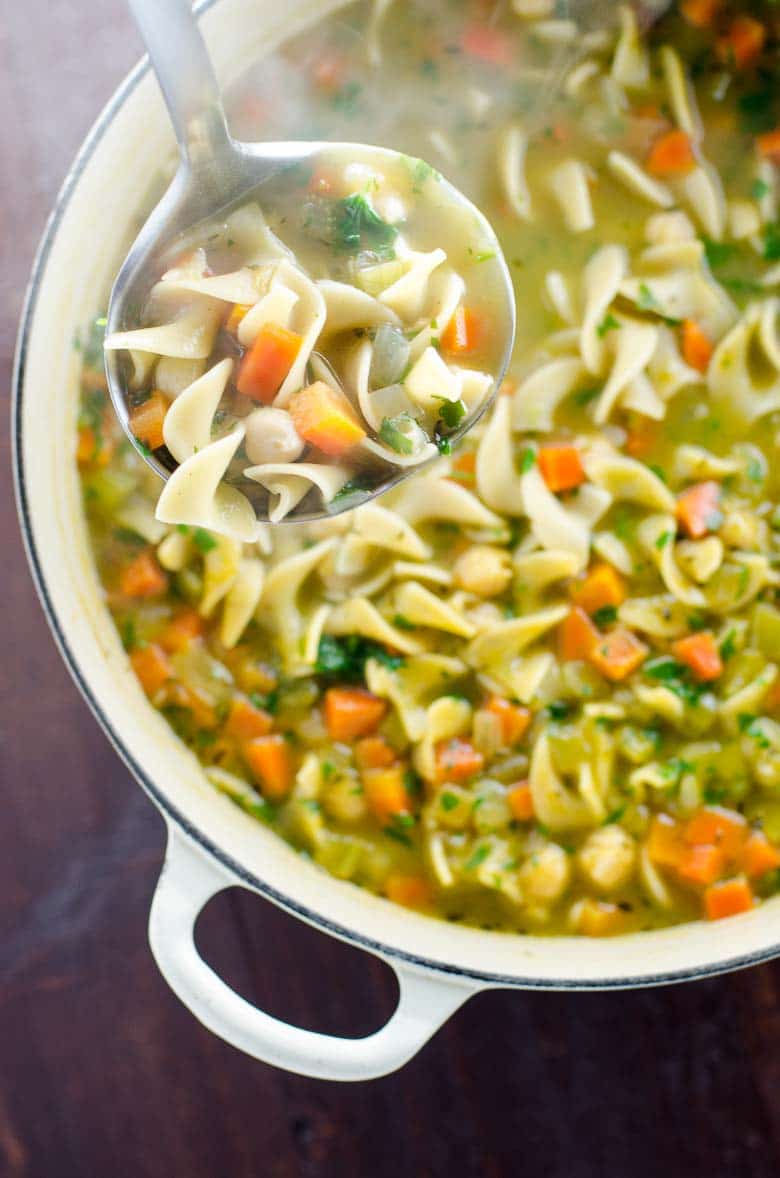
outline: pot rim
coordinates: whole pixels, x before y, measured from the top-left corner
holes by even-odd
[[[62,220],[75,189],[113,119],[150,70],[145,56],[126,76],[108,100],[83,141],[58,192],[37,248],[23,302],[12,375],[11,432],[13,482],[22,538],[33,581],[45,617],[68,672],[115,751],[168,822],[172,822],[241,883],[317,929],[382,958],[429,972],[479,983],[486,987],[562,991],[621,990],[703,979],[765,962],[780,955],[780,941],[772,942],[764,948],[702,965],[613,977],[579,979],[575,976],[550,979],[482,971],[442,962],[383,943],[330,918],[293,899],[249,870],[189,819],[161,791],[125,745],[118,727],[96,698],[65,633],[50,595],[37,547],[27,496],[21,433],[26,364],[30,333],[41,289],[46,280],[48,261]],[[198,17],[213,7],[218,0],[198,0],[194,7]]]

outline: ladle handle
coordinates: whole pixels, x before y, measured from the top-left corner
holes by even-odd
[[[194,170],[219,168],[219,161],[232,152],[232,143],[227,127],[219,88],[210,57],[189,0],[127,0],[146,47],[151,64],[163,93],[184,162]]]

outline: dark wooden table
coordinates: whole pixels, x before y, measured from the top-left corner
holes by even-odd
[[[40,613],[24,560],[12,501],[8,423],[3,414],[0,502],[0,785],[0,1178],[500,1178],[775,1178],[780,1160],[780,964],[688,986],[612,995],[488,994],[467,1005],[403,1073],[362,1086],[331,1085],[287,1075],[245,1058],[203,1030],[169,992],[154,966],[145,938],[148,907],[163,851],[163,823],[108,746],[62,666]],[[99,108],[140,50],[120,0],[5,0],[0,13],[0,368],[8,390],[18,311],[33,251],[68,161]],[[392,1010],[394,985],[385,967],[294,922],[257,898],[228,894],[215,901],[202,920],[203,949],[241,991],[281,1016],[333,1033],[367,1033]]]

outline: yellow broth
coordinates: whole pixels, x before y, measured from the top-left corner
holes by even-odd
[[[150,698],[197,753],[215,785],[331,873],[434,915],[512,932],[607,935],[740,912],[776,892],[780,859],[780,611],[777,606],[780,517],[776,454],[780,407],[760,407],[779,387],[773,295],[780,252],[773,145],[758,138],[776,127],[776,19],[771,11],[724,6],[712,27],[695,28],[676,12],[648,36],[646,80],[627,86],[615,81],[614,32],[585,52],[596,73],[549,109],[539,105],[539,69],[554,66],[561,49],[545,28],[505,7],[397,3],[379,35],[380,64],[367,64],[364,38],[371,8],[361,3],[341,9],[235,88],[235,129],[242,137],[321,137],[379,142],[430,161],[471,197],[493,222],[511,267],[517,296],[518,338],[507,384],[494,415],[431,475],[381,501],[399,522],[395,539],[377,539],[387,520],[361,516],[276,530],[258,555],[199,530],[156,529],[150,519],[155,487],[107,414],[95,349],[87,355],[79,453],[96,559],[121,635]],[[502,441],[489,432],[496,413],[528,413],[519,397],[536,371],[580,356],[585,274],[606,247],[626,247],[631,264],[592,327],[589,345],[606,357],[597,372],[581,370],[540,428],[514,428],[505,480],[521,497],[501,507],[490,471],[504,468]],[[694,159],[677,175],[648,171],[658,141],[679,129],[661,62],[664,45],[678,46],[697,98],[702,133],[691,131]],[[532,557],[557,552],[538,521],[525,501],[538,470],[559,508],[559,527],[586,528],[589,556],[546,579]],[[597,419],[622,334],[646,330],[674,354]],[[661,256],[678,252],[704,285],[696,287],[718,325],[698,335],[664,305]],[[594,225],[576,232],[567,229],[550,173],[572,157],[584,168]],[[525,173],[533,218],[518,216],[495,162],[510,123],[528,133]],[[673,193],[666,210],[628,189],[606,162],[611,150],[619,150]],[[723,223],[714,237],[682,181],[705,160]],[[265,562],[265,585],[240,626],[240,605],[252,559]],[[526,619],[549,618],[510,664],[500,661]],[[607,492],[592,524],[581,524],[582,486]],[[285,598],[285,579],[308,555],[314,563]],[[550,272],[559,272],[572,312],[551,297]],[[468,493],[451,512],[436,508],[450,486]],[[675,363],[687,369],[672,396],[664,384]],[[579,648],[565,628],[579,608]],[[741,60],[760,17],[760,44]]]

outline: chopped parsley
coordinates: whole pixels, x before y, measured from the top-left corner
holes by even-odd
[[[753,739],[759,748],[765,750],[771,748],[771,743],[763,730],[761,726],[761,719],[753,714],[742,713],[737,716],[739,730]]]
[[[737,103],[743,128],[748,134],[753,135],[772,130],[776,122],[774,111],[774,91],[770,86],[740,95]]]
[[[416,624],[412,622],[407,618],[400,614],[396,614],[393,619],[393,623],[397,628],[408,631],[417,629]]]
[[[599,338],[602,339],[611,331],[620,328],[620,322],[609,312],[597,327],[596,332]]]
[[[490,852],[490,846],[483,844],[476,848],[464,865],[464,870],[470,871],[479,867],[486,859]]]
[[[333,245],[343,253],[357,253],[363,250],[374,252],[379,258],[391,259],[395,256],[394,243],[398,233],[396,227],[386,222],[378,215],[364,195],[355,193],[336,202],[334,214],[333,229]]]
[[[597,626],[601,627],[613,623],[617,620],[617,607],[613,605],[606,605],[594,611],[592,617]]]
[[[751,197],[756,200],[760,200],[768,194],[770,190],[769,184],[764,180],[760,178],[756,178],[751,186],[750,193]]]
[[[449,812],[456,808],[459,804],[459,798],[450,792],[444,792],[440,797],[440,806],[445,812]]]
[[[551,719],[557,721],[563,721],[570,715],[573,709],[570,703],[563,701],[553,701],[547,706],[546,711]]]
[[[365,477],[358,476],[347,481],[332,499],[331,504],[341,502],[351,496],[370,493],[372,486],[370,481]]]
[[[593,386],[573,393],[573,401],[577,406],[582,407],[588,404],[600,394],[601,390],[600,386]]]
[[[728,243],[715,241],[705,236],[702,240],[704,245],[706,259],[711,269],[717,269],[727,264],[731,259],[736,247],[732,244]]]
[[[763,236],[763,256],[765,260],[772,261],[780,260],[780,223],[776,222],[770,222],[764,227]]]
[[[316,672],[322,675],[339,678],[343,680],[363,681],[365,673],[365,664],[368,659],[375,659],[389,669],[396,669],[404,664],[403,656],[390,654],[378,643],[355,634],[342,637],[323,635],[320,639],[315,667]]]
[[[204,528],[196,527],[192,534],[193,541],[198,551],[205,555],[216,547],[218,542],[214,536]]]
[[[657,538],[654,545],[656,549],[660,551],[663,550],[672,538],[673,534],[671,531],[663,531]]]
[[[455,429],[461,422],[465,416],[467,411],[465,403],[462,400],[452,401],[444,397],[435,397],[441,404],[439,415],[441,421],[450,429]]]
[[[536,452],[531,448],[526,448],[521,455],[519,466],[521,473],[525,473],[533,467],[536,461]]]

